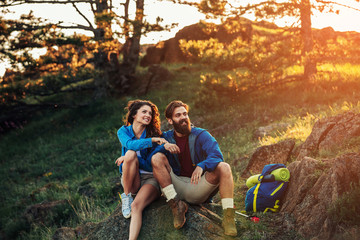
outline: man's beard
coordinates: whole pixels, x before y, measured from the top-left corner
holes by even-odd
[[[184,120],[180,120],[177,124],[177,122],[173,121],[173,126],[176,132],[177,132],[184,135],[189,135],[191,132],[191,127],[190,120],[188,119],[182,119]],[[188,124],[185,125],[181,125],[185,122]]]

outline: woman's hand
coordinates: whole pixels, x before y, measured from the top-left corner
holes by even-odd
[[[168,151],[173,154],[177,154],[180,153],[180,149],[176,144],[166,143],[164,144],[164,148]]]
[[[115,165],[116,163],[118,167],[119,166],[124,162],[124,156],[122,156],[118,158],[115,162]]]
[[[155,142],[160,145],[167,143],[169,142],[163,138],[157,137],[152,137],[152,142]]]

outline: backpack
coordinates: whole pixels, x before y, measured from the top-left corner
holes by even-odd
[[[265,179],[269,179],[273,175],[269,175],[273,171],[279,168],[286,168],[285,164],[267,164],[263,169],[261,173],[258,178],[258,183],[247,191],[245,201],[245,210],[248,212],[264,212],[264,213],[268,211],[277,212],[280,210],[280,201],[284,194],[286,190],[288,185],[288,181],[277,181],[273,178],[269,181],[267,180],[265,183]]]

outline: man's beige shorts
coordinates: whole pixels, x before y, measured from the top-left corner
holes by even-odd
[[[156,189],[160,190],[160,186],[156,179],[154,178],[153,174],[143,173],[144,174],[140,174],[140,189],[143,185],[148,184],[150,184],[154,186]],[[123,187],[123,176],[121,176],[121,183]]]
[[[191,181],[190,177],[178,176],[171,170],[170,176],[171,176],[172,183],[180,199],[192,204],[200,204],[205,202],[210,196],[210,195],[216,191],[219,185],[219,184],[215,185],[208,182],[205,177],[205,174],[203,174],[198,184],[193,184],[189,181]]]

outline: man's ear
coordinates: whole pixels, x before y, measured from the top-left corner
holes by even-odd
[[[172,119],[168,118],[167,119],[168,123],[172,125],[173,125],[173,123]]]

